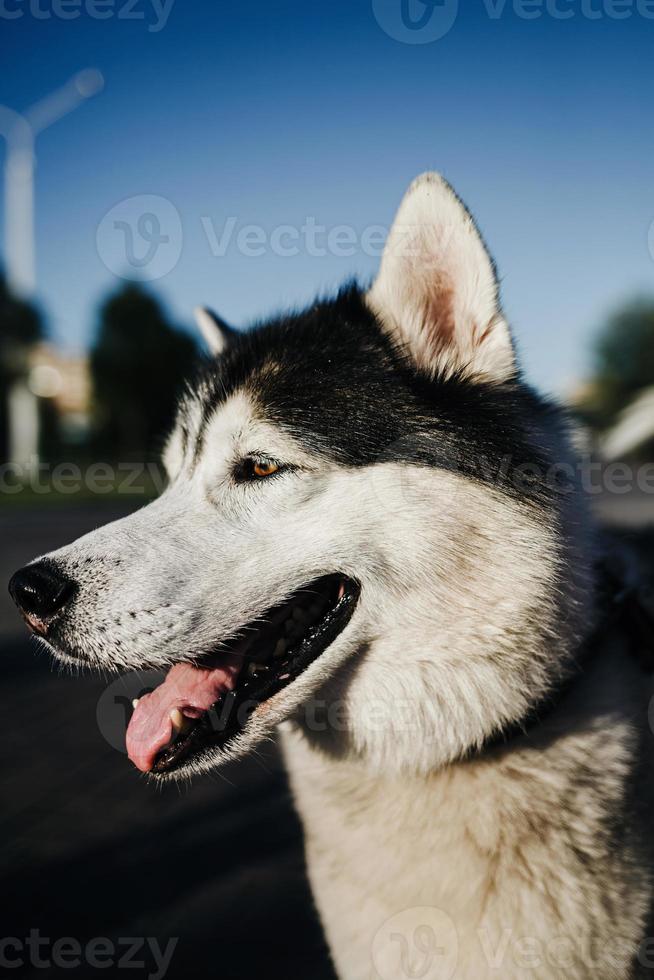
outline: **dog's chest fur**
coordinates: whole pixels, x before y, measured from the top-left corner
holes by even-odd
[[[530,746],[450,767],[425,779],[376,777],[356,762],[329,759],[310,747],[299,733],[286,732],[284,742],[294,795],[304,823],[309,876],[340,980],[370,980],[416,976],[477,980],[481,977],[522,978],[630,978],[640,974],[634,966],[635,955],[647,929],[651,890],[649,870],[633,844],[645,831],[632,807],[639,736],[623,709],[631,696],[619,661],[601,664],[587,684],[596,707],[589,712],[575,704]],[[424,927],[435,927],[440,960],[424,958]]]

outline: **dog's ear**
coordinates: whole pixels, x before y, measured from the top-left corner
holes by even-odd
[[[414,180],[403,200],[388,238],[377,279],[368,294],[368,303],[385,327],[408,352],[418,367],[431,375],[440,374],[448,376],[458,372],[469,378],[493,382],[505,381],[516,374],[515,357],[509,329],[499,305],[498,286],[494,265],[470,214],[446,181],[436,173],[428,173]]]
[[[197,307],[194,312],[197,325],[211,353],[216,357],[223,353],[226,348],[237,335],[237,331],[229,325],[208,308]]]

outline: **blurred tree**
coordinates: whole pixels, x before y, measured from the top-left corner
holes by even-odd
[[[10,291],[3,273],[0,272],[0,377],[4,380],[17,375],[23,366],[25,351],[33,344],[43,337],[43,325],[41,315],[33,305],[14,296]]]
[[[38,310],[31,304],[14,296],[9,289],[4,273],[0,272],[0,460],[6,460],[8,452],[8,432],[7,397],[10,385],[26,371],[28,349],[44,336],[43,320]]]
[[[197,345],[190,336],[170,325],[159,302],[139,285],[129,284],[109,297],[101,307],[99,331],[91,355],[91,369],[93,378],[96,449],[108,458],[151,458],[159,452],[163,438],[173,421],[176,398],[183,380],[192,368],[197,354]]]
[[[595,344],[595,371],[580,407],[585,417],[595,428],[606,428],[614,421],[617,414],[621,411],[644,389],[654,384],[654,300],[641,299],[632,302],[616,312],[608,319]]]

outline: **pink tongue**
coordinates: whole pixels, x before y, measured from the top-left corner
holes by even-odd
[[[140,699],[129,723],[126,736],[127,755],[138,769],[144,772],[150,771],[159,752],[168,745],[172,738],[173,728],[170,716],[172,711],[177,708],[188,718],[197,718],[217,700],[223,692],[234,688],[243,663],[242,658],[232,654],[225,656],[223,664],[216,668],[199,668],[185,663],[175,665],[169,672],[164,682],[151,693],[145,695]]]

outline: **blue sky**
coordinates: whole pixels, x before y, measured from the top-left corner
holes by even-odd
[[[0,0],[0,103],[22,110],[82,68],[93,65],[105,74],[105,91],[39,136],[36,195],[38,295],[54,338],[69,349],[85,346],[95,330],[98,303],[119,281],[121,232],[111,231],[115,217],[130,220],[143,205],[119,205],[126,199],[146,197],[164,235],[172,213],[173,267],[151,284],[180,324],[190,323],[193,305],[207,303],[236,324],[245,324],[271,310],[303,302],[354,274],[371,277],[378,261],[362,247],[362,235],[369,226],[388,225],[408,181],[426,168],[443,171],[473,210],[501,269],[504,305],[517,334],[525,366],[540,386],[561,392],[588,370],[591,338],[609,310],[635,293],[654,292],[654,263],[647,244],[654,213],[653,58],[654,4],[641,0],[563,0],[526,0],[465,0],[449,32],[430,43],[403,43],[399,1],[373,0],[207,2],[175,0],[160,31],[155,0],[105,0],[62,0]],[[292,256],[277,254],[268,237],[279,226],[302,227],[307,218],[328,229],[347,224],[356,238],[350,254],[310,254],[301,232]],[[255,256],[238,246],[237,235],[248,224],[262,229],[264,254]],[[235,227],[224,254],[213,253],[229,218]],[[425,9],[421,0],[408,0],[416,18]]]

